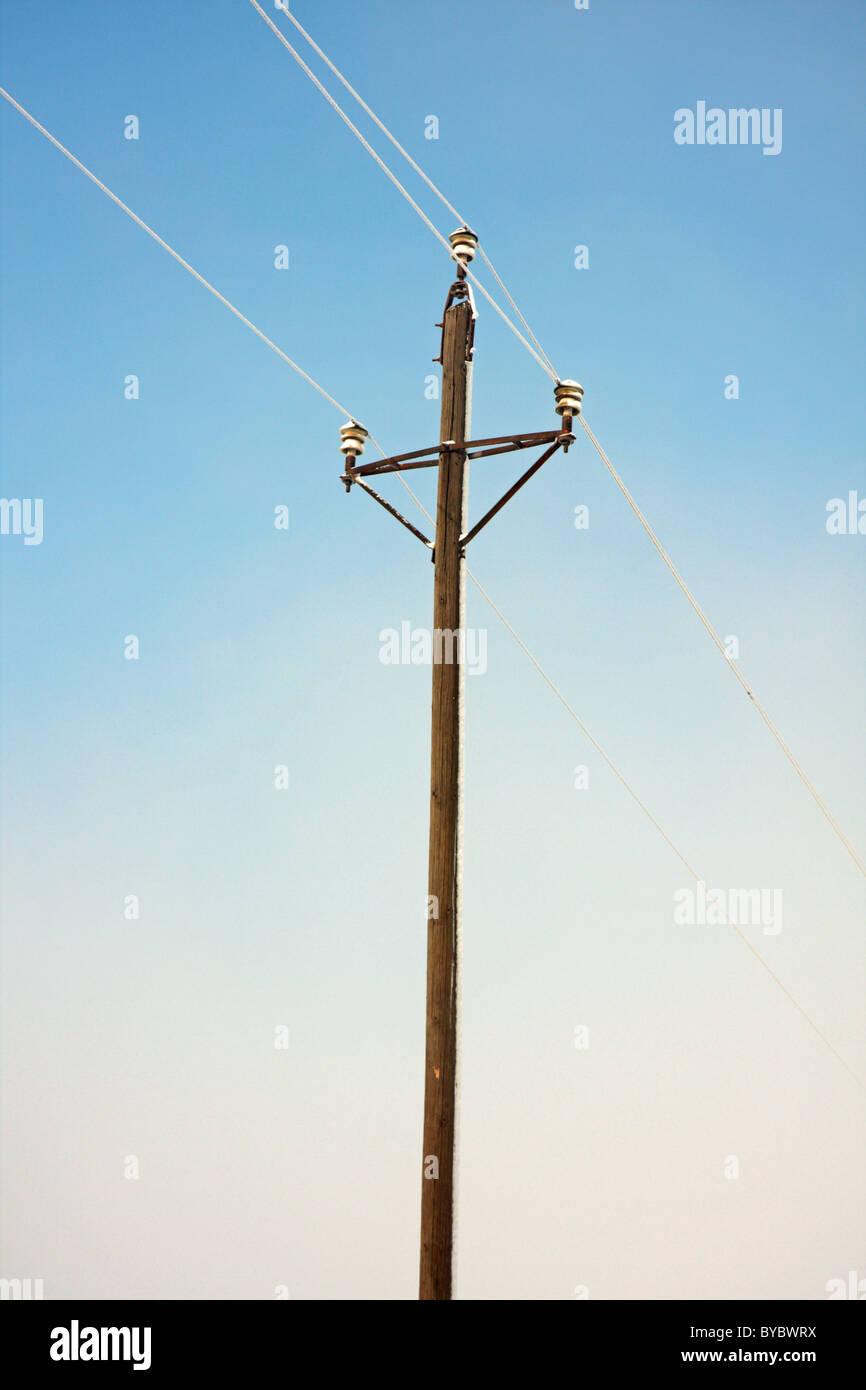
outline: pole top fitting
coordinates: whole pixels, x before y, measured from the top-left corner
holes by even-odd
[[[354,457],[360,456],[363,452],[365,442],[368,437],[368,432],[364,427],[351,418],[340,429],[341,445],[341,451],[347,456],[347,460],[350,464]]]
[[[465,272],[466,265],[474,259],[478,241],[478,236],[465,225],[450,234],[449,239],[452,249],[452,258],[458,262],[458,274],[462,277]]]
[[[561,416],[575,416],[580,414],[583,395],[583,388],[578,382],[571,380],[564,380],[556,383],[554,391],[556,406],[556,412]]]

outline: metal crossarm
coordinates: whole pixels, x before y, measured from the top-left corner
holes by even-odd
[[[522,433],[460,442],[446,441],[427,448],[391,457],[347,470],[347,475],[353,479],[392,472],[400,472],[415,468],[437,465],[442,452],[465,452],[469,460],[522,449],[559,440],[563,442],[573,442],[573,436],[563,431],[551,430],[546,431]]]
[[[346,471],[340,476],[348,491],[356,483],[436,554],[434,544],[417,529],[396,509],[365,482],[364,478],[439,464],[444,454],[462,454],[466,460],[517,451],[545,443],[549,446],[475,526],[458,540],[461,551],[473,539],[560,447],[566,451],[574,441],[569,419],[561,430],[543,431],[462,441],[445,440],[438,445],[396,456],[354,468],[350,460],[356,455],[347,455]],[[343,433],[359,430],[366,436],[366,431],[351,422],[344,428]]]

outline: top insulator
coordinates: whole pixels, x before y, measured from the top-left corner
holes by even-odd
[[[464,264],[471,262],[474,258],[479,239],[474,232],[464,225],[450,235],[449,239],[452,249],[452,258]]]

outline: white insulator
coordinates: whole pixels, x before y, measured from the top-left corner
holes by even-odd
[[[566,380],[556,383],[555,390],[556,412],[561,415],[568,414],[575,416],[580,414],[583,395],[583,388],[577,381]]]
[[[451,234],[449,238],[452,249],[452,258],[465,264],[471,262],[474,258],[479,238],[468,227],[464,226]]]
[[[340,447],[342,452],[347,455],[360,456],[363,452],[365,442],[368,436],[368,431],[354,420],[349,420],[340,429],[341,443]]]

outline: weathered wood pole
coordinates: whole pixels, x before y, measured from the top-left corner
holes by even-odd
[[[463,750],[462,720],[465,677],[465,577],[459,537],[466,533],[468,466],[464,451],[442,451],[439,461],[435,551],[427,971],[426,1043],[419,1299],[450,1300],[452,1291],[459,945],[461,797]],[[440,441],[462,443],[470,437],[472,308],[464,299],[444,311]]]

